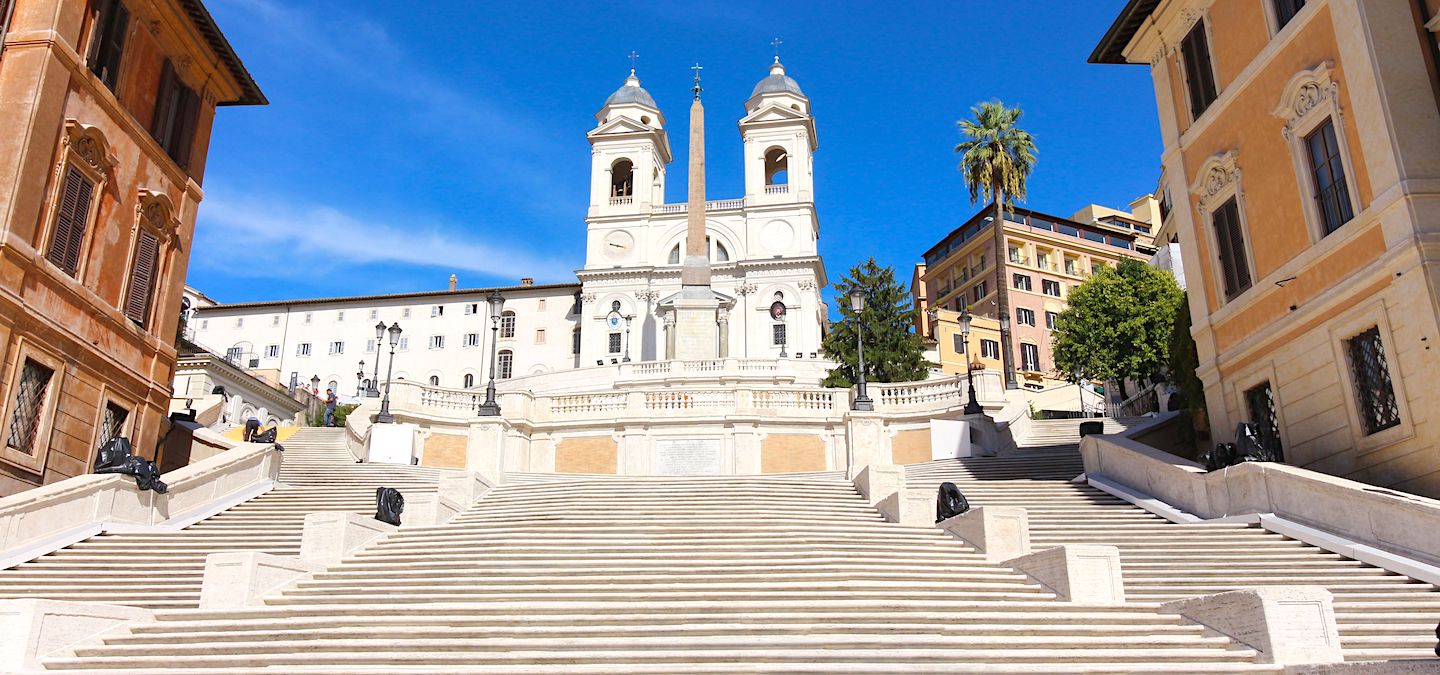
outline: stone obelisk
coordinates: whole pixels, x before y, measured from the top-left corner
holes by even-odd
[[[695,70],[694,98],[690,112],[687,220],[685,255],[681,272],[682,293],[674,300],[676,320],[675,358],[685,360],[713,359],[719,355],[717,313],[718,303],[711,288],[711,274],[707,243],[705,210],[706,200],[704,153],[704,111],[700,96],[701,90],[699,72],[701,68],[697,63]]]

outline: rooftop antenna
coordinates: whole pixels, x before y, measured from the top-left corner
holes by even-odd
[[[700,77],[700,71],[703,70],[703,66],[699,66],[698,62],[690,68],[695,72],[693,90],[695,100],[699,100],[701,91],[703,91],[700,85],[701,78]]]
[[[632,50],[627,56],[631,63],[631,74],[634,75],[636,67],[636,62],[639,56],[636,52]]]
[[[774,49],[774,53],[775,63],[779,63],[779,50],[780,46],[783,42],[780,38],[776,37],[771,41],[771,43]]]

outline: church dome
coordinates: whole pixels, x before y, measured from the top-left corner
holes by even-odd
[[[624,84],[606,99],[604,107],[623,104],[636,104],[646,106],[658,110],[658,107],[650,94],[640,86],[640,82],[633,69]]]
[[[758,82],[752,91],[751,98],[768,93],[790,93],[801,97],[805,96],[796,80],[786,75],[783,67],[777,59],[770,69],[770,75]]]

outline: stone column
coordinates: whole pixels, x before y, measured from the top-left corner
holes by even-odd
[[[724,307],[717,309],[718,337],[718,357],[726,359],[729,355],[729,319],[728,312]]]

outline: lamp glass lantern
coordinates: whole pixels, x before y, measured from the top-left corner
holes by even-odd
[[[850,304],[853,311],[858,313],[863,311],[865,303],[865,293],[863,290],[856,288],[849,293]]]
[[[502,294],[497,290],[490,293],[487,297],[487,302],[491,317],[499,317],[503,311],[504,304],[505,300]]]
[[[397,321],[388,328],[389,344],[392,350],[398,345],[402,330]]]

